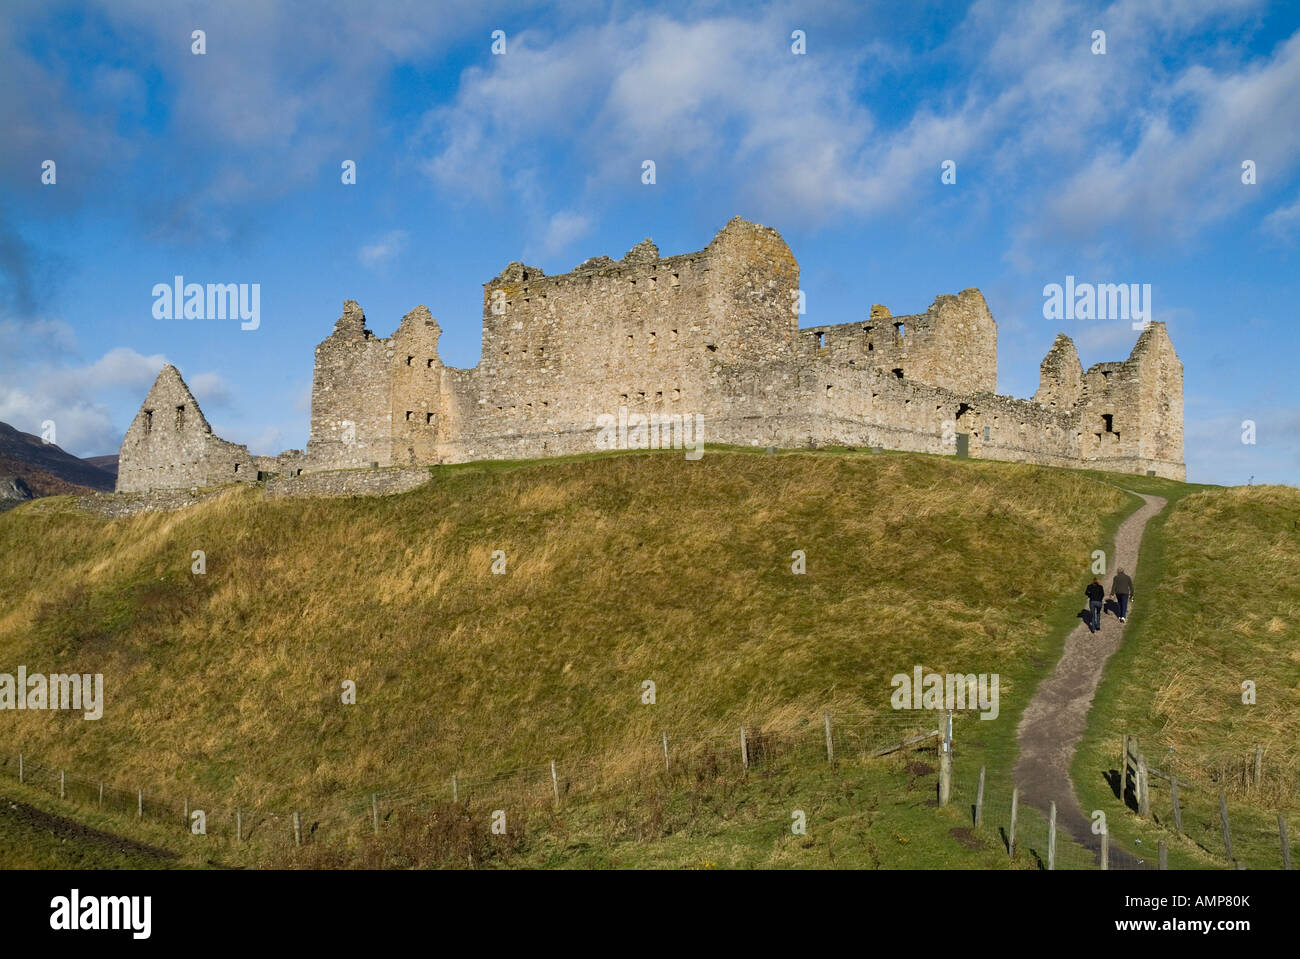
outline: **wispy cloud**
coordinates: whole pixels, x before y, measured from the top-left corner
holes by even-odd
[[[407,242],[407,233],[402,230],[394,230],[375,240],[361,247],[358,254],[359,261],[364,265],[372,268],[382,266],[390,262],[404,250]]]

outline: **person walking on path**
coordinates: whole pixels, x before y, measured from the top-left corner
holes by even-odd
[[[1094,577],[1091,584],[1085,590],[1089,602],[1089,609],[1090,613],[1089,628],[1095,634],[1101,627],[1101,617],[1105,596],[1105,590],[1098,579]]]
[[[1119,619],[1120,623],[1126,623],[1128,610],[1133,590],[1133,584],[1131,579],[1122,567],[1117,572],[1112,582],[1111,593],[1116,599]]]

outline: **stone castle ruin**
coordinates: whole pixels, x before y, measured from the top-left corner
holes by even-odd
[[[1162,323],[1145,327],[1126,361],[1097,364],[1084,372],[1071,339],[1060,333],[1041,366],[1040,386],[1031,401],[997,395],[997,325],[978,289],[937,297],[923,314],[896,316],[876,305],[864,321],[800,329],[798,323],[799,266],[779,232],[736,217],[700,252],[663,258],[648,238],[618,260],[597,256],[559,277],[515,261],[484,287],[482,357],[475,369],[446,367],[438,356],[439,325],[424,305],[411,310],[390,337],[376,337],[356,301],[347,301],[332,333],[316,347],[308,449],[263,457],[215,436],[175,366],[164,367],[123,439],[118,476],[119,492],[204,487],[329,471],[428,465],[482,459],[545,457],[598,450],[601,418],[674,423],[696,416],[708,443],[787,448],[828,446],[875,447],[1184,478],[1182,365]]]

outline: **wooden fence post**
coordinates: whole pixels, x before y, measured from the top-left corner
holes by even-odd
[[[189,801],[187,796],[184,802],[184,821],[187,832],[189,828]]]
[[[19,774],[18,778],[21,785],[24,781],[24,774],[23,755],[20,751],[19,758]]]
[[[662,742],[666,773],[671,773],[670,764],[668,740],[666,731],[662,731]]]
[[[825,734],[828,763],[834,765],[834,754],[831,719],[828,711],[824,713]]]
[[[986,768],[981,766],[979,774],[975,812],[974,821],[974,825],[978,830],[982,825],[982,811],[984,792]]]
[[[99,791],[98,803],[101,808],[103,804],[103,791],[104,785],[102,781],[99,784]]]
[[[1226,856],[1229,861],[1233,861],[1229,823],[1226,805],[1226,798],[1224,793],[1220,791],[1219,800],[1220,816]]]
[[[947,710],[945,728],[942,732],[940,742],[938,803],[940,807],[946,806],[950,800],[952,771],[952,710]]]
[[[1158,869],[1163,871],[1168,869],[1168,852],[1165,840],[1158,840]]]
[[[1015,851],[1015,839],[1018,811],[1018,787],[1013,787],[1011,806],[1011,811],[1008,838],[1008,849],[1009,857],[1014,857]]]
[[[1143,818],[1150,818],[1149,776],[1149,772],[1145,756],[1139,749],[1137,753],[1137,778],[1138,800],[1138,815]]]
[[[61,800],[65,798],[65,772],[62,768],[60,771],[60,798]]]
[[[1128,733],[1122,735],[1122,741],[1119,784],[1119,798],[1122,804],[1126,806],[1127,778],[1128,770]]]
[[[745,731],[743,724],[740,728],[740,748],[743,767],[747,769],[749,765],[749,761]]]
[[[1284,814],[1280,812],[1278,814],[1278,824],[1282,854],[1283,870],[1292,870],[1288,838]]]
[[[142,818],[143,812],[143,807],[142,788],[138,788],[137,803],[137,818]]]
[[[377,793],[372,793],[372,824],[374,835],[379,835],[379,815],[377,799]]]
[[[1109,836],[1107,827],[1101,832],[1100,863],[1100,868],[1104,871],[1109,870]]]
[[[238,806],[236,808],[236,834],[237,842],[242,842],[243,838],[242,833],[242,808]]]
[[[557,805],[560,802],[558,786],[558,780],[555,761],[552,759],[550,766],[554,798]]]
[[[456,774],[452,774],[453,802],[458,802],[458,779]]]
[[[295,840],[295,846],[301,846],[301,819],[299,811],[294,811],[292,815],[294,842]]]
[[[1049,803],[1049,831],[1048,854],[1048,870],[1055,870],[1056,835],[1056,805],[1054,800]]]
[[[1173,814],[1176,833],[1181,836],[1182,832],[1181,810],[1179,798],[1177,779],[1171,775],[1171,795],[1173,806]]]

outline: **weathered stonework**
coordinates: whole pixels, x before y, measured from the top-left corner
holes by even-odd
[[[333,331],[316,349],[310,437],[306,450],[262,458],[214,436],[174,367],[164,368],[123,441],[119,491],[213,485],[336,470],[425,465],[480,459],[543,457],[598,449],[598,416],[699,416],[706,442],[782,448],[847,444],[950,454],[961,444],[977,457],[1183,477],[1182,368],[1162,323],[1146,327],[1127,361],[1081,369],[1073,343],[1060,334],[1042,365],[1040,387],[1032,401],[997,395],[997,325],[978,289],[937,297],[925,313],[898,317],[876,304],[864,321],[803,329],[798,328],[799,266],[778,232],[735,217],[702,251],[664,258],[648,238],[618,261],[599,256],[558,277],[515,261],[484,286],[482,358],[473,370],[446,367],[438,357],[439,326],[424,305],[410,311],[390,338],[374,336],[359,305],[349,299]]]

